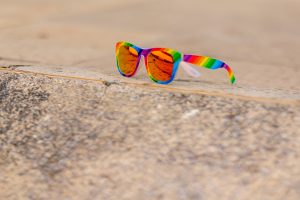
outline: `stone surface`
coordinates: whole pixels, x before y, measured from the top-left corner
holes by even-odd
[[[297,61],[300,51],[299,0],[276,1],[267,0],[189,1],[149,1],[127,0],[118,1],[100,0],[79,1],[65,0],[24,1],[16,0],[0,0],[0,199],[126,199],[174,199],[269,200],[300,200],[300,73]],[[143,65],[137,76],[131,79],[120,77],[114,64],[114,43],[120,40],[127,40],[143,47],[162,46],[173,48],[186,53],[209,55],[225,61],[232,66],[237,78],[237,84],[232,86],[228,82],[226,74],[223,70],[212,71],[200,69],[203,76],[197,79],[190,78],[180,71],[177,78],[171,85],[165,86],[152,83],[147,77]]]
[[[183,199],[220,199],[260,199],[300,199],[299,179],[300,167],[299,157],[300,153],[300,106],[268,103],[206,95],[192,94],[132,86],[111,82],[98,83],[74,79],[56,78],[48,78],[40,75],[1,73],[0,126],[1,152],[0,161],[1,199]]]

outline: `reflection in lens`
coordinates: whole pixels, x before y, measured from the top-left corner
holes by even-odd
[[[170,80],[172,76],[173,66],[173,57],[169,54],[167,52],[161,51],[154,51],[149,54],[147,60],[148,60],[148,64],[147,62],[149,72],[153,78],[157,81],[166,81]]]
[[[124,75],[129,76],[133,75],[135,72],[137,66],[138,60],[138,53],[134,48],[127,46],[120,46],[119,49],[117,56],[117,61],[119,69]]]

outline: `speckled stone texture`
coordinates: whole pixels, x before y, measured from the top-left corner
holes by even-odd
[[[299,105],[251,101],[197,94],[189,94],[158,89],[145,88],[113,82],[98,82],[61,78],[53,78],[37,75],[0,72],[0,199],[100,199],[123,200],[142,199],[148,200],[159,199],[220,199],[229,200],[236,199],[277,200],[281,199],[296,200],[300,199],[300,109]]]

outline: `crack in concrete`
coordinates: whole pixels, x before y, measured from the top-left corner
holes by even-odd
[[[119,85],[119,83],[112,81],[107,81],[103,80],[103,84],[108,87],[112,85]]]
[[[15,69],[23,67],[27,67],[31,65],[10,65],[9,64],[8,69],[16,70]]]

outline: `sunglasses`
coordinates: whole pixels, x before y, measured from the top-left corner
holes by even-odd
[[[204,56],[190,55],[185,55],[181,53],[171,49],[167,48],[157,48],[143,49],[127,42],[118,42],[116,45],[116,55],[117,67],[120,74],[126,77],[131,77],[135,74],[137,70],[142,56],[144,56],[144,59],[147,72],[150,79],[157,83],[162,84],[167,84],[173,81],[177,71],[180,63],[184,70],[190,75],[197,78],[200,74],[197,70],[186,64],[188,63],[213,70],[223,68],[227,71],[230,81],[233,84],[235,80],[234,74],[229,66],[223,62],[219,60]]]

